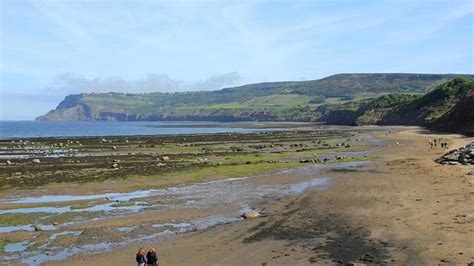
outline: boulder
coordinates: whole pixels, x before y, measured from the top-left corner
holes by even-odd
[[[164,161],[167,161],[171,159],[167,156],[164,156],[160,158]]]
[[[252,210],[250,211],[244,212],[241,216],[242,218],[247,219],[251,219],[256,218],[260,216],[261,216],[260,213],[254,210]]]
[[[466,174],[470,175],[474,175],[474,170],[471,170]]]
[[[32,163],[39,164],[41,162],[40,159],[36,159],[38,158],[34,159],[33,158]]]
[[[39,225],[35,225],[34,228],[35,231],[37,232],[42,231],[42,229]]]
[[[456,152],[456,153],[445,155],[447,156],[443,156],[443,159],[447,161],[457,161],[459,158],[459,153]]]
[[[461,163],[465,165],[474,164],[474,159],[473,152],[474,142],[458,149],[452,150],[447,153],[440,158],[436,160],[438,163],[443,164],[457,165]]]
[[[6,160],[6,164],[8,165],[12,165],[13,164],[10,160]]]

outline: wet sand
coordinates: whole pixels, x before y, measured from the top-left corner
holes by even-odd
[[[277,199],[264,199],[255,205],[256,209],[268,212],[269,216],[226,225],[220,225],[206,230],[169,236],[164,240],[141,241],[98,255],[75,255],[63,261],[49,261],[47,265],[134,265],[134,255],[138,247],[151,245],[158,249],[161,265],[269,265],[282,264],[293,265],[346,263],[351,262],[405,264],[464,264],[474,261],[474,246],[472,239],[474,232],[474,177],[465,174],[474,167],[457,165],[450,166],[437,164],[433,161],[446,151],[439,148],[429,149],[428,138],[443,138],[448,140],[451,148],[458,147],[474,140],[455,135],[441,135],[425,132],[418,128],[402,128],[390,134],[379,132],[374,134],[385,141],[383,148],[373,152],[381,159],[356,169],[329,168],[317,174],[332,176],[331,181],[326,189],[308,190],[302,193]]]
[[[283,196],[298,193],[309,187],[326,186],[326,177],[315,174],[324,168],[337,166],[348,168],[373,158],[367,155],[367,150],[377,146],[375,142],[362,138],[369,131],[342,127],[319,127],[304,129],[240,134],[228,133],[198,135],[60,138],[42,138],[18,140],[4,140],[0,142],[3,158],[0,162],[0,227],[0,263],[10,264],[21,263],[35,265],[52,260],[62,260],[74,254],[89,254],[97,250],[106,252],[115,247],[138,243],[148,239],[162,239],[171,235],[205,229],[212,225],[240,221],[239,214],[261,201],[273,201]],[[65,154],[57,156],[58,150]],[[20,152],[22,158],[15,158]]]

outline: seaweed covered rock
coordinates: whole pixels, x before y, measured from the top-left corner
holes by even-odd
[[[470,143],[465,146],[458,149],[452,150],[447,153],[440,158],[436,160],[438,163],[443,164],[454,164],[459,163],[465,165],[470,165],[468,164],[474,165],[474,142]]]

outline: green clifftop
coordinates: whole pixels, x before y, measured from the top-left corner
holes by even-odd
[[[275,82],[252,84],[215,91],[134,94],[114,93],[95,93],[68,95],[56,108],[45,115],[37,118],[37,120],[138,121],[184,120],[239,121],[316,121],[322,117],[321,105],[326,104],[344,103],[354,99],[359,100],[391,93],[405,93],[420,94],[430,91],[440,84],[457,76],[450,74],[445,75],[437,74],[385,74],[338,74],[317,80],[307,81],[301,81]]]

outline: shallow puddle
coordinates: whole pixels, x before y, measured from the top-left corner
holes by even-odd
[[[14,243],[9,243],[4,246],[4,252],[8,253],[19,252],[25,251],[28,247],[30,243],[28,242],[30,241],[24,241],[20,242]]]

